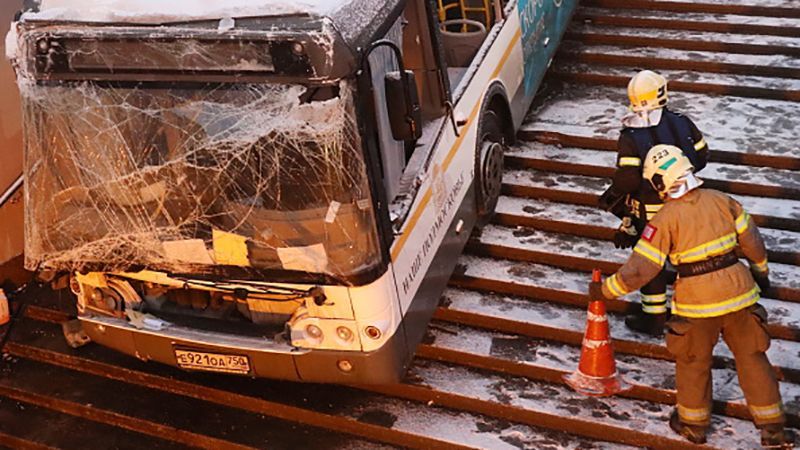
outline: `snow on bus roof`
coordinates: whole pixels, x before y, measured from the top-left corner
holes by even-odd
[[[164,23],[181,21],[260,16],[266,16],[302,13],[319,16],[331,16],[354,1],[352,0],[224,0],[174,0],[166,2],[162,0],[42,0],[39,11],[26,13],[23,18],[34,20],[64,20],[90,22]]]

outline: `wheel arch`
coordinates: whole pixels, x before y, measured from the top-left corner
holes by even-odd
[[[513,121],[513,117],[511,112],[510,103],[505,86],[500,80],[494,80],[489,86],[484,94],[481,110],[481,116],[488,110],[494,111],[500,118],[503,132],[507,145],[513,145],[516,141],[516,134]]]

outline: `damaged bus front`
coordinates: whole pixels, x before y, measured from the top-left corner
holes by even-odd
[[[45,10],[25,13],[15,25],[15,60],[25,125],[26,268],[69,274],[83,329],[91,340],[138,357],[190,369],[309,381],[376,382],[395,381],[410,357],[403,336],[394,280],[388,266],[370,171],[374,169],[364,148],[357,80],[359,57],[355,50],[375,40],[397,18],[398,1],[363,1],[341,2],[367,19],[355,29],[341,30],[330,17],[352,14],[317,1],[330,11],[293,11],[242,18],[186,21],[80,20]]]

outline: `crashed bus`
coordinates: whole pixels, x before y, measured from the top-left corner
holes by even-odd
[[[187,369],[312,382],[387,383],[399,380],[412,358],[471,231],[489,220],[500,195],[504,148],[512,142],[576,6],[575,0],[305,0],[234,0],[217,7],[191,8],[196,2],[111,1],[97,7],[88,0],[44,0],[18,17],[6,42],[21,94],[24,126],[25,265],[30,270],[69,275],[69,288],[76,295],[81,337],[130,355]]]

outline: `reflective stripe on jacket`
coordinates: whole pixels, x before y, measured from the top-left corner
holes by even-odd
[[[632,254],[618,272],[606,279],[603,288],[606,298],[614,298],[640,288],[658,274],[667,260],[676,265],[701,261],[733,251],[738,245],[751,264],[752,270],[768,272],[766,250],[762,239],[752,219],[743,209],[740,204],[724,193],[707,189],[696,189],[679,199],[668,201],[645,229]],[[742,309],[757,302],[759,298],[759,291],[748,268],[740,262],[731,266],[704,274],[678,279],[675,283],[672,312],[681,316],[698,318],[719,316]]]

